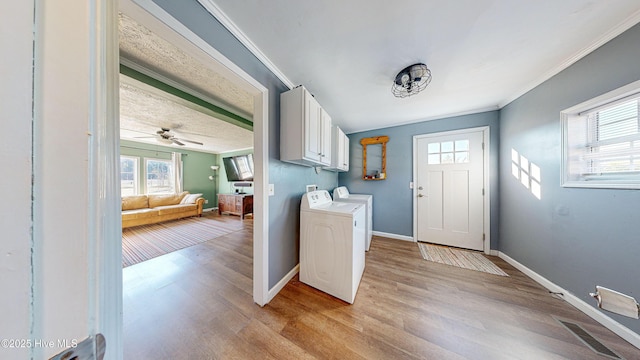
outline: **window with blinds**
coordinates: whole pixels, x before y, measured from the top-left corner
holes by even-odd
[[[600,97],[591,102],[575,107],[570,111],[563,112],[564,151],[564,186],[616,188],[640,188],[640,89],[635,88],[637,93],[620,95],[610,97],[605,101]],[[594,107],[593,102],[599,103]]]

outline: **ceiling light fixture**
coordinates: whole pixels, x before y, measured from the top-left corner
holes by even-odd
[[[396,97],[403,98],[414,95],[425,89],[431,81],[432,77],[430,69],[428,69],[426,65],[422,63],[416,63],[405,68],[396,75],[392,88],[392,92]]]

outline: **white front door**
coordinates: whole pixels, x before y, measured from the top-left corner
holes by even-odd
[[[416,180],[417,240],[426,242],[477,250],[483,250],[484,214],[484,171],[483,130],[464,133],[445,134],[441,136],[417,137],[416,146],[416,163],[417,175]]]

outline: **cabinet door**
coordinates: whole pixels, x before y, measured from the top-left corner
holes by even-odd
[[[340,137],[342,140],[340,143],[340,148],[341,150],[339,158],[340,163],[338,164],[340,169],[344,171],[348,171],[349,169],[349,139],[342,131]]]
[[[332,135],[332,119],[324,109],[320,108],[321,120],[321,130],[320,134],[321,146],[321,158],[320,160],[322,164],[329,166],[331,165],[331,159],[332,145],[331,141]]]
[[[305,145],[304,157],[310,160],[321,162],[322,147],[321,136],[322,127],[321,126],[321,109],[317,101],[307,92],[305,92],[305,105],[304,123],[305,127],[304,131],[305,141]]]

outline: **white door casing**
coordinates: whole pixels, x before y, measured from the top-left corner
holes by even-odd
[[[470,129],[466,131],[461,131],[424,135],[414,137],[414,176],[415,180],[414,199],[414,236],[417,241],[421,241],[477,250],[489,250],[484,241],[485,225],[485,159],[483,147],[485,134],[482,129]]]

